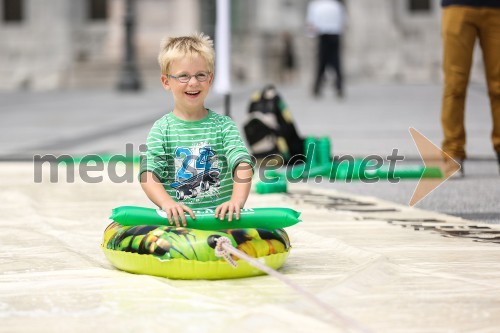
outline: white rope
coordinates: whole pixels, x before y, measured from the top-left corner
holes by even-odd
[[[237,267],[237,265],[236,261],[232,258],[230,253],[226,250],[226,246],[227,247],[235,248],[232,245],[231,240],[227,237],[221,237],[216,240],[216,247],[214,248],[215,254],[215,256],[224,258],[229,264],[235,268]]]
[[[216,240],[215,252],[215,256],[224,258],[231,265],[236,268],[237,264],[231,256],[231,254],[247,262],[252,266],[255,267],[269,275],[273,276],[310,301],[330,314],[330,316],[335,318],[341,322],[347,332],[353,329],[359,332],[370,333],[372,332],[355,321],[341,314],[340,312],[333,308],[328,304],[322,301],[317,297],[294,283],[289,279],[287,277],[243,252],[233,247],[230,239],[223,236]]]

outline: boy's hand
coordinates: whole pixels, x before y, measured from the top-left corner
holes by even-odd
[[[192,219],[196,218],[194,213],[192,209],[181,203],[175,202],[170,203],[162,204],[161,208],[166,214],[170,225],[174,224],[178,227],[182,226],[185,227],[186,225],[186,218],[184,212],[188,212]]]
[[[225,219],[226,211],[228,214],[228,221],[231,222],[234,212],[236,215],[236,220],[240,220],[240,211],[243,206],[238,200],[237,200],[232,199],[228,201],[223,203],[216,208],[215,212],[215,216],[216,218],[220,218],[221,221]]]

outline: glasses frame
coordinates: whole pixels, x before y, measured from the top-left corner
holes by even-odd
[[[210,76],[211,73],[208,71],[200,71],[193,75],[185,74],[181,74],[183,75],[183,77],[167,74],[168,77],[176,79],[179,83],[183,83],[184,84],[188,83],[191,79],[193,77],[195,77],[198,82],[204,82],[208,80]],[[206,74],[206,78],[202,80],[201,80],[196,76],[200,74]],[[187,79],[185,82],[181,81],[181,79],[184,79],[184,75],[188,78]]]

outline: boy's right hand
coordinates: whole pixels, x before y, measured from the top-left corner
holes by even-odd
[[[196,219],[195,215],[192,209],[181,203],[176,202],[172,202],[166,203],[161,206],[161,208],[166,214],[170,225],[174,224],[178,227],[182,226],[185,227],[186,225],[186,221],[185,212],[189,213],[192,219]]]

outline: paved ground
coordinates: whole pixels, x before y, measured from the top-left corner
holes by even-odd
[[[111,208],[122,205],[151,205],[136,183],[113,183],[108,179],[96,184],[85,183],[77,177],[75,183],[50,183],[46,174],[42,183],[33,183],[33,154],[55,154],[124,153],[126,143],[133,144],[136,150],[144,141],[151,124],[172,106],[171,98],[160,90],[124,95],[111,91],[83,91],[1,94],[0,153],[0,227],[0,331],[17,332],[35,329],[40,332],[143,331],[145,327],[165,327],[168,331],[219,332],[306,332],[376,332],[469,332],[494,333],[500,325],[498,235],[500,178],[488,138],[491,126],[488,103],[483,86],[474,86],[468,100],[469,153],[472,158],[466,165],[466,179],[447,182],[418,205],[418,210],[407,205],[417,181],[405,181],[398,184],[329,183],[292,185],[288,194],[250,195],[249,206],[286,206],[302,211],[303,222],[288,229],[293,249],[281,272],[350,320],[329,320],[324,310],[316,307],[270,276],[224,281],[180,281],[129,274],[115,270],[106,260],[99,247]],[[440,86],[374,85],[363,84],[349,87],[346,100],[338,101],[328,94],[319,100],[311,100],[307,90],[296,86],[280,87],[302,135],[329,135],[336,155],[350,154],[361,157],[372,154],[387,156],[396,147],[410,165],[419,163],[418,154],[408,133],[408,127],[415,127],[437,144],[442,139],[439,123]],[[240,87],[234,91],[232,107],[234,120],[241,126],[253,87]],[[222,98],[212,95],[206,105],[222,113]]]
[[[159,88],[135,94],[123,94],[113,91],[82,91],[1,93],[0,160],[32,160],[33,155],[55,154],[124,153],[126,143],[133,144],[136,151],[143,142],[153,121],[172,108],[172,98]],[[292,112],[301,135],[329,136],[333,144],[333,154],[338,155],[349,154],[360,157],[376,154],[387,157],[395,147],[405,157],[408,164],[420,164],[418,153],[408,132],[409,127],[416,128],[438,145],[442,138],[439,120],[440,99],[441,89],[439,85],[402,85],[359,84],[347,87],[347,99],[338,101],[329,90],[320,100],[311,99],[308,88],[295,85],[278,87]],[[491,117],[485,87],[477,84],[470,87],[467,103],[468,152],[471,159],[465,164],[466,178],[462,180],[448,181],[418,205],[419,207],[492,223],[500,223],[500,177],[489,140],[491,128]],[[347,184],[339,182],[333,184],[325,182],[319,186],[355,193],[373,196],[404,204],[408,202],[416,185],[416,181],[405,181],[398,184],[383,183],[371,184],[355,183]],[[250,95],[255,87],[236,87],[232,97],[232,115],[239,126],[244,121]],[[207,106],[222,114],[222,97],[212,94],[207,102]]]

